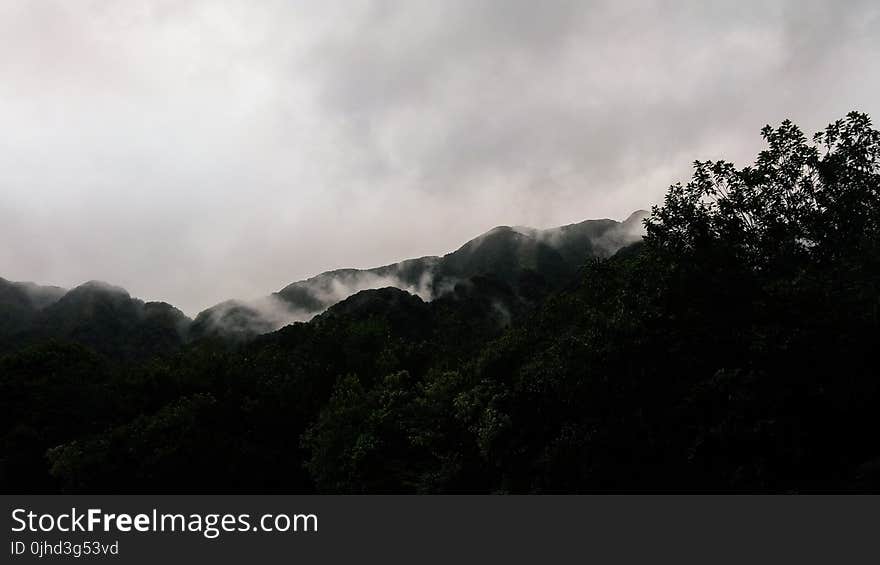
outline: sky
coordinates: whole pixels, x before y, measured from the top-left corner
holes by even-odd
[[[876,1],[619,1],[512,0],[374,1],[0,0],[0,277],[71,287],[92,279],[109,281],[144,299],[169,301],[191,315],[226,298],[254,298],[331,268],[378,266],[411,257],[446,253],[496,225],[554,226],[594,218],[622,218],[659,202],[670,183],[687,180],[694,159],[726,159],[745,166],[762,147],[760,127],[790,118],[811,134],[854,109],[880,117],[880,6]]]

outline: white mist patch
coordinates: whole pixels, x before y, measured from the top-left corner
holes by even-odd
[[[599,237],[593,241],[593,245],[605,255],[609,256],[626,246],[641,240],[646,235],[646,229],[643,220],[650,215],[647,211],[641,210],[630,215],[627,219],[608,230]]]
[[[432,288],[433,274],[428,272],[422,274],[417,284],[408,284],[399,277],[391,275],[380,275],[367,271],[362,271],[355,274],[349,274],[343,277],[329,277],[320,284],[309,285],[305,287],[311,292],[312,296],[328,306],[339,302],[361,291],[392,287],[397,288],[418,296],[427,302],[432,299]]]
[[[12,284],[24,292],[34,308],[41,310],[57,302],[67,291],[67,289],[55,286],[46,286],[38,285],[32,282],[15,282],[10,284]]]
[[[500,326],[504,328],[510,326],[512,319],[512,315],[508,307],[501,302],[497,300],[492,302],[492,308],[494,312],[498,315],[499,321]]]
[[[307,311],[295,308],[277,296],[273,295],[252,300],[230,300],[219,304],[201,313],[196,319],[197,324],[204,324],[204,329],[209,333],[219,333],[225,335],[255,335],[272,332],[294,323],[307,321],[320,312],[312,311]]]
[[[256,311],[265,321],[273,327],[272,331],[296,322],[304,322],[309,320],[318,312],[310,312],[294,308],[276,296],[272,295],[251,301],[247,304]]]

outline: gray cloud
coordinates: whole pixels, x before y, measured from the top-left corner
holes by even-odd
[[[99,278],[124,286],[135,296],[169,301],[191,314],[229,297],[254,298],[327,269],[383,265],[403,258],[445,253],[496,224],[549,227],[593,217],[621,218],[660,199],[668,184],[687,177],[692,159],[725,157],[744,162],[760,149],[759,127],[791,117],[812,132],[853,108],[880,115],[880,11],[875,2],[589,2],[501,0],[294,2],[270,1],[35,2],[8,0],[0,10],[0,277],[68,286]]]

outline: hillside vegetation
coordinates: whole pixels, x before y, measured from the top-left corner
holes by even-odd
[[[626,246],[597,247],[599,241],[616,241],[614,232],[589,236],[590,248],[568,237],[582,227],[560,228],[555,239],[519,228],[496,229],[447,256],[409,264],[405,281],[420,284],[427,269],[433,286],[429,295],[393,288],[364,289],[332,305],[314,319],[246,340],[208,333],[164,347],[179,317],[167,307],[85,300],[81,316],[105,317],[116,335],[136,335],[144,341],[96,342],[81,325],[59,325],[59,332],[12,347],[0,360],[0,481],[3,491],[126,492],[560,492],[668,490],[757,491],[876,490],[880,485],[880,449],[872,437],[880,422],[880,388],[876,358],[880,328],[880,134],[864,114],[851,113],[810,140],[790,121],[761,131],[767,146],[752,165],[740,168],[725,162],[696,162],[691,182],[673,186],[645,220],[645,239]],[[34,315],[6,290],[0,296],[22,320]],[[67,308],[65,296],[35,316]],[[308,295],[296,284],[278,294]]]

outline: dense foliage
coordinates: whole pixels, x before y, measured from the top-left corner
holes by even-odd
[[[697,162],[691,183],[673,186],[648,220],[646,239],[610,257],[592,260],[559,292],[540,284],[526,302],[504,280],[476,276],[430,304],[397,289],[364,290],[307,324],[295,324],[245,344],[206,339],[148,361],[110,359],[81,346],[53,340],[0,358],[0,484],[5,491],[572,492],[603,490],[750,490],[754,491],[873,490],[880,486],[880,451],[872,434],[880,425],[880,393],[875,352],[880,342],[880,135],[864,114],[852,113],[809,140],[790,122],[762,130],[768,146],[751,166],[740,169],[726,162]],[[542,277],[538,267],[521,277]]]

